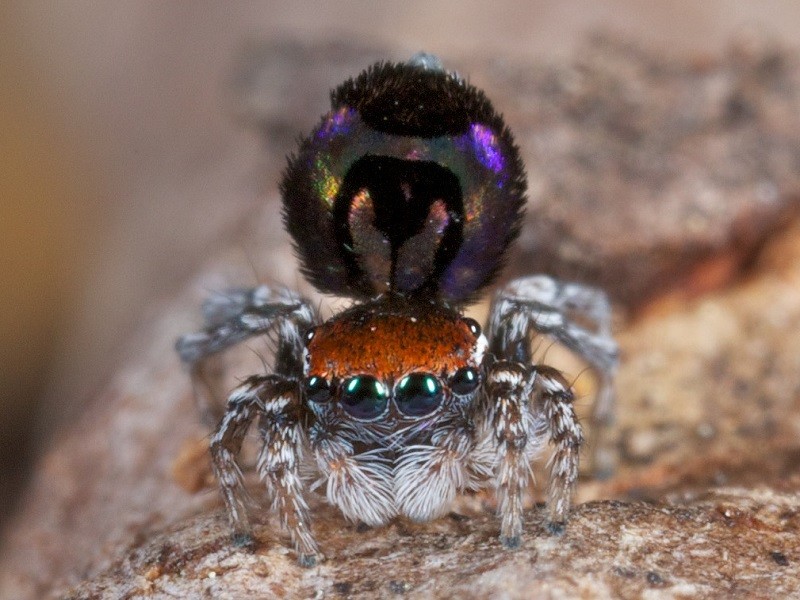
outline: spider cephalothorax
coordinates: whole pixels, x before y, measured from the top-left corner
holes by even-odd
[[[424,54],[405,64],[377,64],[332,92],[332,108],[289,161],[282,184],[285,224],[293,237],[304,274],[322,291],[352,297],[354,305],[323,323],[310,303],[292,292],[260,287],[217,296],[206,305],[207,329],[179,339],[178,350],[195,375],[206,358],[252,336],[278,331],[273,372],[250,377],[230,395],[227,410],[211,440],[212,459],[238,543],[251,543],[252,534],[244,504],[245,491],[236,459],[246,432],[256,420],[263,445],[257,463],[273,507],[291,536],[302,565],[313,565],[319,554],[305,497],[309,483],[302,461],[310,456],[328,498],[348,519],[378,526],[399,515],[422,521],[441,515],[459,491],[491,486],[498,495],[501,540],[508,547],[518,546],[522,532],[522,495],[529,482],[529,464],[547,439],[555,443],[547,492],[550,529],[558,532],[566,522],[583,436],[573,410],[571,389],[557,370],[531,362],[531,336],[546,333],[583,357],[598,373],[601,385],[596,413],[609,413],[617,350],[609,330],[609,308],[605,296],[597,290],[539,275],[516,280],[496,293],[486,333],[461,311],[498,272],[506,249],[517,233],[524,202],[524,172],[512,136],[484,94]]]

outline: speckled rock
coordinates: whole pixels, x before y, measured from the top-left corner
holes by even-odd
[[[649,503],[593,502],[578,507],[566,533],[561,538],[547,535],[540,513],[531,510],[526,521],[527,540],[518,551],[505,552],[496,540],[496,524],[493,517],[452,515],[432,525],[396,524],[381,531],[361,531],[351,526],[325,527],[320,540],[328,552],[327,560],[313,569],[302,569],[266,527],[259,534],[265,545],[251,554],[230,547],[224,518],[217,513],[189,519],[130,548],[104,572],[65,595],[69,599],[188,597],[238,598],[251,597],[336,598],[364,597],[385,598],[614,598],[793,597],[800,594],[800,500],[796,495],[727,488],[695,498],[654,505]],[[340,520],[325,510],[323,521],[333,524]]]
[[[519,275],[536,270],[597,284],[607,289],[615,301],[634,308],[672,289],[692,296],[729,282],[768,238],[800,209],[800,64],[796,55],[767,40],[743,37],[732,44],[729,53],[720,57],[698,57],[692,62],[673,60],[602,35],[588,44],[573,63],[544,67],[497,61],[469,66],[471,81],[489,90],[515,133],[528,171],[530,198],[527,221],[508,274]]]

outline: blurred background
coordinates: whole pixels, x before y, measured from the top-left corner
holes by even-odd
[[[800,40],[800,4],[795,1],[668,1],[646,4],[630,0],[583,2],[510,1],[506,2],[412,0],[394,4],[347,0],[334,3],[264,2],[47,2],[43,0],[6,0],[0,7],[0,197],[0,417],[0,522],[9,513],[33,458],[104,384],[138,323],[183,286],[214,247],[235,234],[245,207],[275,197],[277,175],[283,163],[275,159],[291,149],[291,140],[313,124],[324,109],[329,87],[339,82],[339,73],[314,72],[312,64],[296,64],[276,73],[270,110],[281,112],[281,91],[313,75],[310,105],[287,107],[287,112],[302,112],[301,122],[289,121],[268,145],[242,123],[232,88],[244,49],[268,41],[298,44],[325,41],[361,44],[397,60],[422,49],[453,60],[478,54],[546,62],[566,58],[594,31],[613,31],[648,47],[683,56],[716,55],[742,30],[757,29],[794,48]]]

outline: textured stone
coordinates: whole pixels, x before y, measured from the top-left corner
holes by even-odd
[[[572,63],[541,66],[494,61],[470,66],[471,81],[489,90],[515,133],[528,171],[530,194],[527,221],[507,275],[540,271],[601,285],[619,302],[633,308],[670,290],[693,296],[735,279],[764,241],[800,210],[800,64],[796,55],[768,41],[741,38],[720,58],[698,57],[693,64],[670,59],[609,37],[597,37]]]
[[[577,508],[566,534],[558,538],[546,534],[541,513],[531,511],[526,518],[527,539],[518,551],[505,551],[496,540],[496,523],[492,515],[452,516],[428,525],[396,524],[377,532],[342,525],[330,509],[323,510],[321,541],[328,553],[327,560],[318,567],[302,570],[267,526],[258,535],[266,544],[251,554],[230,547],[225,520],[219,513],[188,519],[126,550],[105,572],[67,593],[66,598],[124,597],[131,598],[182,597],[186,598],[309,597],[508,598],[618,598],[659,596],[672,598],[729,597],[793,597],[800,593],[800,538],[795,534],[800,524],[800,499],[795,495],[755,490],[723,489],[698,497],[654,505],[649,503],[591,502]]]

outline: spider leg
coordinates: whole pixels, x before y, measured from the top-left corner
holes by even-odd
[[[550,441],[555,445],[555,450],[549,461],[549,480],[547,490],[548,527],[551,533],[558,534],[562,532],[566,523],[573,493],[578,476],[580,448],[584,440],[581,426],[578,422],[573,407],[573,394],[569,385],[558,370],[541,365],[536,367],[536,378],[534,384],[535,397],[540,411],[544,415]]]
[[[252,530],[247,514],[245,502],[247,496],[240,469],[236,461],[245,435],[255,418],[259,416],[259,430],[264,443],[258,458],[258,472],[265,482],[274,509],[283,525],[288,531],[298,554],[300,565],[313,567],[320,552],[310,530],[309,509],[303,496],[304,490],[299,471],[304,441],[301,422],[301,403],[297,381],[276,375],[251,377],[231,394],[227,411],[211,441],[212,465],[220,486],[232,525],[234,543],[241,546],[250,546],[253,542]]]
[[[509,361],[497,361],[487,369],[485,388],[487,405],[485,414],[496,449],[495,483],[498,501],[498,512],[501,520],[500,535],[501,542],[509,549],[520,546],[522,533],[523,495],[531,477],[530,464],[540,446],[541,417],[533,411],[530,403],[535,375],[532,367]]]
[[[211,439],[210,449],[214,474],[217,478],[232,526],[234,544],[241,546],[251,546],[253,542],[252,530],[247,513],[246,501],[248,497],[244,484],[242,473],[236,460],[246,434],[254,420],[262,410],[258,397],[253,388],[259,384],[261,378],[253,377],[233,391],[229,398],[227,412],[220,422]]]
[[[600,290],[576,283],[564,283],[543,275],[516,279],[499,291],[493,302],[489,326],[490,351],[496,356],[512,359],[527,364],[531,364],[530,333],[535,332],[549,335],[588,363],[598,378],[598,390],[592,413],[594,440],[592,447],[595,454],[595,471],[603,472],[614,469],[612,465],[597,463],[605,462],[610,453],[606,445],[607,430],[613,419],[615,406],[613,380],[618,364],[618,347],[611,334],[611,309],[606,295]]]
[[[219,376],[213,370],[212,357],[252,337],[264,334],[277,327],[278,331],[278,341],[274,363],[274,371],[278,374],[300,376],[304,370],[302,362],[304,343],[303,335],[317,320],[317,315],[309,303],[297,295],[285,290],[275,291],[264,285],[249,289],[235,289],[213,295],[203,303],[203,311],[206,327],[201,331],[185,335],[177,340],[176,349],[182,361],[188,365],[195,390],[195,397],[199,411],[205,421],[215,423],[222,416],[217,409],[211,382]]]
[[[579,450],[584,438],[572,406],[572,394],[568,384],[557,370],[542,366],[535,367],[509,361],[497,361],[487,370],[486,397],[489,403],[487,414],[496,445],[497,456],[495,481],[501,525],[500,540],[508,548],[517,548],[521,541],[523,508],[522,499],[531,477],[530,464],[540,449],[544,431],[556,447],[550,462],[550,475],[547,490],[548,529],[553,533],[562,533],[567,519],[573,490],[578,476]]]

